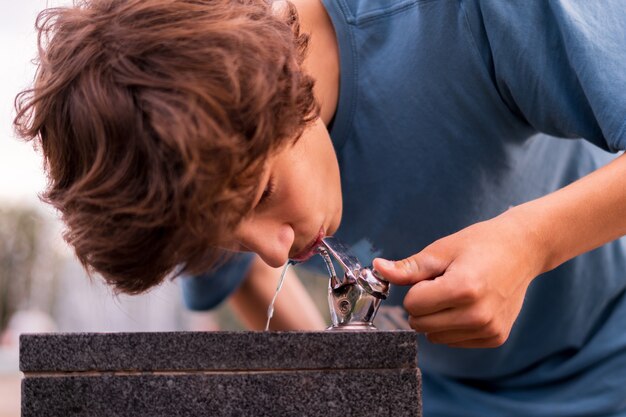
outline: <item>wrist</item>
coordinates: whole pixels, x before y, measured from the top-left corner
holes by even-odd
[[[525,205],[521,205],[509,209],[497,217],[506,223],[510,232],[510,236],[518,247],[518,251],[523,254],[527,267],[533,278],[556,267],[552,249],[549,238],[550,232],[546,226],[547,223],[541,214],[532,212],[532,209]]]

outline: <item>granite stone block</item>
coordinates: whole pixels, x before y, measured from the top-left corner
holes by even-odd
[[[339,331],[321,332],[174,332],[152,333],[109,333],[87,334],[81,333],[22,335],[20,339],[20,369],[24,372],[66,371],[163,370],[224,370],[301,369],[365,369],[417,367],[417,343],[415,333],[411,331],[373,331],[369,332]]]
[[[417,364],[416,333],[409,331],[332,332],[255,332],[72,334],[25,335],[20,340],[20,365],[25,377],[22,382],[22,416],[151,416],[325,416],[421,416],[421,377]]]

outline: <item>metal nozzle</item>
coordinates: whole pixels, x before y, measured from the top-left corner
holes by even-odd
[[[389,291],[389,283],[380,277],[376,271],[361,265],[359,261],[343,244],[333,237],[327,237],[322,240],[319,251],[324,260],[330,276],[329,287],[329,303],[333,324],[331,328],[354,329],[375,329],[372,322],[381,301],[387,298]],[[344,274],[338,277],[331,258],[335,258],[344,270]]]

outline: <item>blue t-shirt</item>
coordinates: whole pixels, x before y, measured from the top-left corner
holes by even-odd
[[[335,236],[349,245],[368,239],[389,259],[399,259],[412,255],[434,241],[479,221],[495,217],[509,208],[552,192],[607,163],[626,146],[626,5],[623,0],[518,1],[424,0],[384,1],[324,0],[339,41],[341,73],[339,103],[330,131],[340,165],[344,207],[342,225]],[[419,357],[424,379],[424,416],[626,416],[626,240],[620,239],[576,258],[534,280],[507,342],[497,349],[458,349],[432,344],[421,337]],[[207,276],[184,280],[185,296],[190,308],[207,308],[216,304],[238,285],[250,260],[244,256],[216,277]],[[401,305],[407,288],[394,287],[388,303]]]

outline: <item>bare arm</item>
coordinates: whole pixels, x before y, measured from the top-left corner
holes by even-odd
[[[536,244],[544,255],[540,259],[540,272],[545,272],[578,255],[591,250],[620,237],[626,235],[626,155],[622,155],[610,163],[564,188],[544,197],[519,206],[515,210],[516,214],[529,229],[536,240]]]
[[[490,220],[475,224],[433,243],[420,252],[401,261],[388,263],[378,258],[374,264],[378,271],[395,284],[412,285],[403,303],[410,315],[409,322],[415,330],[426,333],[432,342],[461,347],[493,347],[501,345],[508,337],[512,326],[520,311],[528,285],[537,276],[580,254],[591,250],[626,234],[626,154],[589,175],[551,194],[513,208]]]
[[[249,273],[244,282],[232,296],[229,301],[230,305],[245,325],[252,330],[263,330],[266,323],[268,307],[275,292],[282,268],[272,268],[266,265],[259,257],[255,257]],[[327,327],[325,321],[309,295],[299,280],[292,268],[287,273],[283,286],[276,301],[274,315],[270,324],[270,330],[321,330]]]

